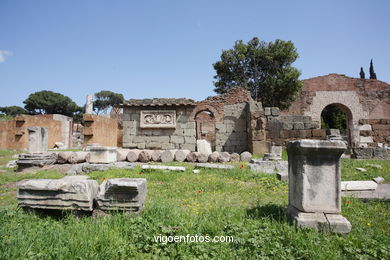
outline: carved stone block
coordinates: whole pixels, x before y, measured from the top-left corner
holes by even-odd
[[[174,110],[144,110],[140,112],[140,127],[143,128],[175,128],[176,126],[176,111]]]

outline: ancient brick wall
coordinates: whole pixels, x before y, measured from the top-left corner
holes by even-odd
[[[390,146],[390,119],[359,119],[359,125],[360,147],[369,147],[373,148],[378,147]]]
[[[13,120],[3,120],[5,121],[0,121],[0,149],[14,149],[14,145],[15,133],[15,121]]]
[[[288,110],[281,112],[285,115],[301,115],[310,116],[313,121],[320,122],[321,113],[325,107],[332,104],[343,108],[346,112],[348,119],[348,123],[349,135],[353,146],[359,146],[360,138],[359,120],[364,119],[390,119],[390,85],[384,82],[377,80],[370,80],[347,77],[345,75],[333,74],[329,75],[303,80],[303,87],[296,99]]]
[[[5,149],[12,149],[23,150],[28,148],[28,133],[27,128],[33,126],[44,127],[48,127],[48,148],[54,148],[56,142],[60,142],[64,144],[66,149],[71,145],[72,123],[72,119],[62,115],[50,115],[36,115],[32,116],[28,115],[19,115],[12,120],[0,122],[0,127],[1,133],[0,148]],[[2,132],[5,128],[6,134]]]
[[[84,146],[87,146],[88,144],[95,143],[99,144],[103,146],[109,146],[118,147],[118,136],[120,132],[118,128],[118,120],[109,118],[90,114],[85,114],[83,118],[84,120],[84,126],[83,130],[84,140]]]
[[[224,94],[207,98],[206,100],[197,103],[192,115],[195,115],[201,111],[208,111],[212,112],[216,120],[216,144],[215,149],[216,151],[239,152],[247,151],[249,149],[248,142],[248,104],[253,101],[248,92],[248,91],[242,88],[235,88]]]

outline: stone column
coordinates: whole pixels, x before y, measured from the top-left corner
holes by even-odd
[[[86,100],[85,114],[92,114],[93,112],[93,96],[91,95],[87,95]]]
[[[341,211],[341,201],[340,170],[339,159],[346,149],[345,142],[339,141],[305,140],[290,141],[287,147],[288,159],[289,185],[289,204],[286,212],[288,219],[292,221],[297,227],[307,227],[314,228],[321,231],[326,230],[339,233],[348,233],[351,229],[351,225],[347,219],[340,215]]]
[[[32,127],[28,127],[28,135],[29,141],[28,152],[31,153],[44,153],[48,151],[48,129],[45,127],[38,127],[34,126]]]

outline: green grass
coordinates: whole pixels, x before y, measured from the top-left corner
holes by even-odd
[[[245,164],[236,164],[236,168],[230,171],[202,169],[200,174],[193,174],[191,165],[185,164],[188,169],[184,172],[141,171],[139,167],[129,170],[111,170],[104,172],[92,172],[88,175],[101,182],[106,178],[121,177],[146,178],[148,191],[145,208],[141,215],[131,217],[119,214],[107,217],[92,217],[77,218],[69,214],[63,218],[39,217],[33,214],[25,213],[17,207],[15,198],[7,197],[2,201],[8,202],[0,206],[0,259],[206,259],[390,259],[390,206],[388,202],[364,202],[351,198],[343,199],[342,213],[352,224],[352,232],[346,236],[295,228],[287,224],[284,214],[284,209],[287,205],[288,189],[287,184],[276,180],[275,176],[255,173],[250,171]],[[164,235],[186,235],[233,236],[234,243],[156,243],[153,236]],[[360,161],[342,160],[342,179],[352,179],[365,177],[353,169],[366,163],[381,164],[381,169],[373,169],[365,179],[388,172],[389,162],[381,161]],[[38,172],[34,174],[20,174],[9,172],[0,174],[0,187],[24,178],[60,178],[61,174],[54,172]],[[174,163],[171,165],[183,165],[183,163]]]
[[[375,177],[380,176],[384,178],[386,182],[390,182],[390,160],[361,160],[341,159],[341,175],[342,181],[347,180],[370,180]],[[366,172],[360,172],[355,169],[357,168],[363,168],[367,170]],[[375,166],[380,166],[380,168],[373,167]]]

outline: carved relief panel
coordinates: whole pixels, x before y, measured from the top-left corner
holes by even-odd
[[[143,128],[175,128],[176,126],[176,111],[174,110],[145,110],[140,112],[140,127]]]

